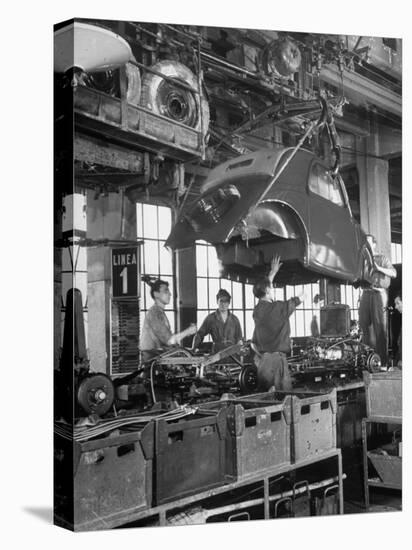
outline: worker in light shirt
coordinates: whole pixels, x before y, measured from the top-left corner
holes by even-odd
[[[372,250],[374,262],[370,285],[364,287],[359,306],[359,324],[362,331],[362,341],[376,350],[381,359],[382,365],[386,365],[388,359],[387,314],[387,289],[390,284],[390,279],[396,277],[396,271],[388,259],[382,254],[377,252],[376,241],[374,235],[367,235],[367,239]]]
[[[154,303],[147,312],[143,324],[140,345],[143,361],[146,361],[154,357],[169,347],[180,343],[182,339],[196,332],[196,325],[191,325],[185,330],[179,333],[172,334],[169,321],[165,312],[165,307],[170,303],[171,295],[168,282],[158,279],[149,285],[151,288],[150,293]]]

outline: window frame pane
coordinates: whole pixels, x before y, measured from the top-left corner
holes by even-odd
[[[167,216],[170,222],[169,233],[172,227],[172,212],[171,208],[148,203],[136,203],[136,219],[138,238],[143,240],[144,244],[141,248],[141,276],[145,275],[167,281],[171,291],[171,302],[165,308],[169,319],[174,319],[171,323],[172,331],[175,330],[177,314],[175,280],[175,264],[172,251],[170,261],[164,262],[166,258],[164,246],[165,240],[165,234],[167,229],[164,222],[160,228],[159,219],[165,220]],[[140,310],[141,318],[143,319],[148,310],[153,304],[153,300],[150,294],[150,287],[141,280],[141,297]],[[139,326],[142,327],[143,323],[142,321]],[[155,258],[151,257],[153,254]]]

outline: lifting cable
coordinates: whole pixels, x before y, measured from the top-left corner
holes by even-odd
[[[325,124],[327,116],[327,103],[325,98],[322,102],[322,98],[321,97],[322,107],[322,113],[317,121],[313,121],[309,124],[308,128],[297,144],[292,150],[289,156],[285,161],[279,170],[278,170],[257,200],[254,209],[261,202],[276,182],[292,160],[298,151],[302,146],[304,142],[315,130],[315,129],[319,128]]]
[[[335,157],[335,161],[330,173],[334,180],[337,176],[340,168],[341,162],[342,149],[337,131],[335,125],[333,114],[333,112],[340,111],[347,101],[344,95],[344,81],[343,77],[344,65],[344,58],[342,52],[339,54],[337,62],[340,73],[341,83],[340,97],[336,106],[333,110],[327,100],[326,93],[321,87],[321,79],[320,75],[322,68],[322,61],[320,49],[320,44],[318,44],[316,59],[316,71],[318,82],[319,97],[323,108],[323,113],[320,117],[325,116],[323,123],[319,125],[319,128],[325,124],[326,124],[329,139],[332,151]]]

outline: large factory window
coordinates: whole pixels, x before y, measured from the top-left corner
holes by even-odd
[[[170,233],[172,222],[172,218],[171,209],[167,207],[138,203],[136,206],[137,228],[137,238],[143,240],[142,253],[141,260],[142,264],[142,275],[147,275],[167,281],[171,291],[172,299],[169,305],[165,309],[173,333],[175,329],[175,314],[176,312],[172,254],[164,248],[165,241]],[[142,281],[141,286],[141,312],[142,318],[153,303],[150,293],[150,287]]]
[[[397,243],[391,243],[391,260],[392,264],[401,264],[402,262],[402,245]]]
[[[197,241],[196,246],[197,276],[197,300],[198,306],[197,321],[198,327],[207,315],[216,309],[216,295],[220,287],[225,289],[232,295],[231,311],[239,318],[244,336],[247,340],[252,339],[254,327],[253,312],[256,301],[253,295],[253,285],[222,279],[219,275],[219,264],[214,247],[202,241]],[[313,308],[305,309],[306,304],[302,304],[291,318],[291,330],[292,336],[303,336],[311,334],[311,324],[313,320],[314,312]],[[297,294],[302,287],[295,287],[291,286],[286,289],[280,288],[275,289],[275,299],[283,300]],[[319,285],[306,285],[308,296],[313,297],[319,293]],[[211,341],[208,336],[204,341]]]
[[[231,308],[240,320],[243,333],[246,339],[252,338],[254,328],[253,315],[253,310],[256,302],[253,294],[251,285],[230,281],[219,277],[219,264],[214,247],[202,241],[197,241],[196,246],[197,276],[197,300],[198,306],[197,321],[198,327],[207,315],[216,309],[216,295],[219,288],[225,288],[232,296]],[[291,331],[291,337],[318,336],[320,331],[320,307],[324,302],[315,301],[315,296],[320,294],[320,287],[318,283],[303,285],[289,285],[284,288],[275,288],[275,297],[280,300],[285,300],[304,292],[307,298],[296,310],[290,319]],[[349,306],[351,319],[358,320],[358,314],[359,300],[361,291],[348,284],[342,284],[340,288],[341,294],[341,303]],[[204,341],[211,341],[207,336]],[[400,258],[400,250],[398,254]]]
[[[246,339],[252,338],[254,328],[253,311],[256,301],[253,294],[251,285],[230,281],[219,277],[219,264],[214,247],[202,241],[197,241],[196,246],[197,276],[197,301],[198,305],[197,320],[198,327],[207,315],[216,309],[216,295],[219,288],[224,288],[232,295],[232,301],[231,308],[233,312],[240,320],[243,333]],[[284,288],[275,288],[275,297],[280,300],[285,300],[304,292],[307,298],[296,310],[290,319],[291,331],[291,338],[310,336],[319,336],[320,330],[320,308],[322,302],[315,303],[315,298],[321,291],[318,283],[304,285],[289,285]],[[360,290],[350,285],[341,285],[341,303],[350,306],[350,318],[358,321],[358,309]],[[211,341],[208,336],[204,341]]]
[[[217,306],[216,301],[216,295],[220,287],[226,289],[232,296],[231,310],[239,319],[244,337],[251,339],[253,332],[254,325],[252,315],[255,302],[251,285],[220,278],[220,268],[216,253],[215,248],[203,241],[197,241],[196,246],[197,288],[197,304],[198,308],[197,317],[197,325],[199,327],[207,315],[215,310]],[[209,335],[204,341],[211,341]]]
[[[280,299],[286,300],[301,293],[305,293],[306,299],[296,310],[290,318],[291,333],[291,337],[315,336],[319,336],[320,326],[320,304],[318,300],[315,304],[315,296],[319,294],[320,290],[318,282],[313,284],[286,286],[283,296],[276,296]]]
[[[307,298],[305,302],[299,306],[290,319],[291,327],[291,337],[312,336],[319,336],[320,328],[320,308],[324,302],[319,302],[315,303],[315,297],[320,291],[319,283],[311,284],[297,286],[286,286],[284,300],[304,292]],[[358,320],[358,311],[360,295],[361,291],[348,284],[340,284],[341,303],[349,306],[351,320]]]

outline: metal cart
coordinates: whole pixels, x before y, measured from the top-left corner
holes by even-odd
[[[367,443],[367,424],[371,423],[392,424],[402,424],[402,420],[395,420],[392,418],[385,419],[381,417],[370,417],[362,419],[362,436],[363,458],[364,490],[365,504],[365,508],[369,510],[370,502],[369,487],[373,487],[402,490],[402,461],[401,457],[387,454],[378,454],[376,449],[372,450],[368,450]],[[369,460],[374,466],[378,470],[379,478],[369,478]]]
[[[367,418],[362,419],[362,442],[365,508],[369,509],[370,503],[369,487],[375,487],[402,490],[402,459],[394,443],[390,445],[385,445],[377,449],[368,450],[367,431],[367,426],[372,423],[402,426],[402,374],[400,370],[391,372],[373,373],[364,372],[364,378],[366,394]],[[374,465],[379,477],[369,478],[369,461]]]

